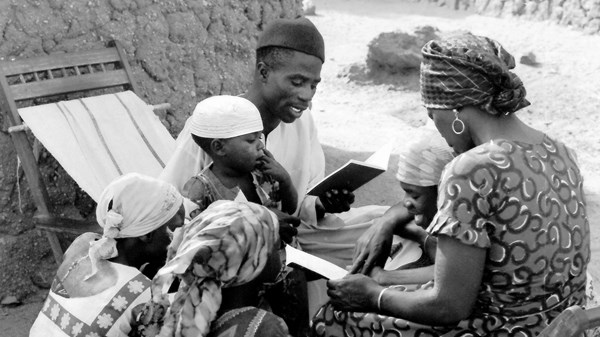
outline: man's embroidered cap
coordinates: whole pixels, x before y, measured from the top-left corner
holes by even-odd
[[[280,47],[295,50],[306,54],[315,56],[324,62],[325,58],[325,50],[323,37],[311,21],[303,17],[295,19],[279,19],[275,20],[268,25],[258,39],[257,50],[266,47]]]

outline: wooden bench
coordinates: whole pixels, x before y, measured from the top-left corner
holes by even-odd
[[[33,146],[27,134],[28,129],[19,116],[18,109],[30,103],[35,99],[44,97],[44,103],[56,102],[67,94],[110,88],[114,91],[130,90],[139,95],[139,91],[124,52],[118,42],[114,41],[106,48],[93,50],[59,54],[0,62],[0,106],[9,126],[8,130],[23,168],[35,204],[37,209],[33,219],[36,227],[44,231],[50,243],[56,261],[60,264],[63,254],[56,233],[66,233],[79,234],[91,231],[100,233],[100,227],[94,222],[66,218],[54,215],[49,210],[49,201],[47,189],[43,180],[38,166],[39,146]],[[169,106],[162,105],[158,108],[165,108]]]

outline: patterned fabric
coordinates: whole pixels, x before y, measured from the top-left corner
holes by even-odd
[[[435,235],[448,235],[466,244],[488,249],[482,283],[472,315],[454,327],[444,329],[420,326],[400,319],[377,315],[334,312],[325,308],[315,320],[321,324],[318,336],[335,335],[335,331],[347,330],[346,336],[382,336],[388,334],[401,336],[535,336],[564,309],[572,305],[585,305],[586,269],[590,258],[589,227],[582,185],[582,178],[573,153],[564,145],[546,136],[541,144],[534,145],[502,140],[496,140],[479,146],[457,157],[444,171],[439,192],[439,210],[428,230]]]
[[[230,337],[234,336],[255,337],[285,337],[289,336],[288,330],[284,321],[277,316],[267,311],[253,307],[242,307],[244,308],[235,309],[227,312],[222,315],[214,322],[208,337]]]
[[[417,138],[403,147],[399,154],[398,168],[396,178],[401,182],[424,187],[431,186],[435,186],[439,184],[440,177],[444,168],[454,157],[451,149],[437,131],[423,128],[421,128]]]
[[[497,42],[488,38],[465,33],[447,38],[443,40],[433,40],[427,43],[422,49],[423,60],[421,64],[421,79],[420,77],[422,99],[426,108],[433,109],[453,109],[468,106],[476,106],[494,115],[512,113],[531,104],[525,99],[526,91],[522,82],[518,76],[509,70],[515,67],[514,57],[510,54]]]
[[[201,212],[205,210],[209,205],[218,200],[227,200],[246,201],[245,197],[240,200],[240,194],[243,194],[239,187],[228,188],[214,175],[209,166],[197,175],[189,179],[183,187],[182,195],[198,206],[198,208],[191,211],[188,218],[193,218]],[[278,184],[266,179],[266,177],[257,171],[252,173],[254,186],[263,206],[268,207],[272,207],[280,209],[280,197],[278,191]]]
[[[258,276],[265,266],[269,255],[275,244],[279,244],[278,223],[273,214],[263,207],[252,203],[241,203],[229,201],[217,201],[209,206],[206,210],[176,233],[168,253],[167,262],[154,278],[152,286],[152,302],[148,304],[145,311],[148,316],[154,316],[155,312],[166,312],[160,328],[160,336],[206,336],[221,304],[221,288],[245,284]],[[181,282],[173,300],[170,305],[166,293],[176,275]],[[145,328],[143,324],[135,329],[143,335]],[[139,317],[138,322],[144,322],[147,318]]]
[[[100,336],[119,337],[127,336],[130,329],[131,308],[150,299],[150,280],[140,273],[137,269],[109,262],[104,262],[111,265],[118,275],[118,279],[115,285],[97,294],[84,297],[66,297],[51,290],[39,314],[30,331],[30,337],[96,337]],[[80,281],[83,286],[90,281]],[[96,277],[95,283],[103,282]]]

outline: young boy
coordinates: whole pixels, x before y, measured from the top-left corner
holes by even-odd
[[[184,186],[182,194],[198,207],[188,213],[192,219],[216,200],[226,200],[247,201],[278,209],[290,214],[295,212],[297,204],[297,193],[286,170],[280,165],[264,147],[262,136],[263,125],[259,112],[252,102],[240,97],[223,95],[207,98],[196,106],[191,121],[191,134],[196,144],[211,157],[212,163],[198,174],[188,180]]]

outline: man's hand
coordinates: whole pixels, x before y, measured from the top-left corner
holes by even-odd
[[[292,242],[294,236],[296,236],[298,232],[296,228],[300,223],[300,218],[288,214],[280,211],[274,208],[269,208],[277,217],[279,221],[279,234],[282,241],[288,244]]]
[[[388,258],[393,240],[394,226],[388,223],[384,223],[379,219],[363,233],[359,239],[355,247],[353,259],[353,264],[350,269],[349,273],[353,274],[358,273],[368,275],[375,266],[383,266]]]
[[[347,211],[350,209],[350,205],[355,201],[355,195],[347,189],[332,189],[319,196],[318,200],[319,200],[325,211],[329,213],[338,213]]]

